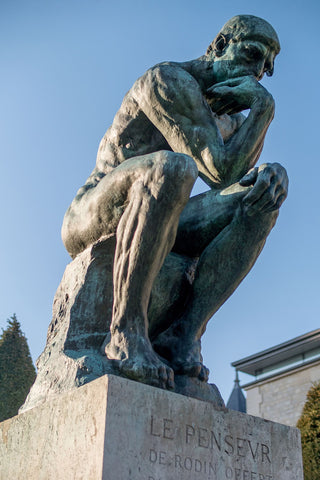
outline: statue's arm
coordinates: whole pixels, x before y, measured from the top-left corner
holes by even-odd
[[[252,76],[231,79],[225,82],[214,85],[208,92],[210,105],[218,114],[225,113],[230,113],[235,110],[239,110],[250,109],[248,116],[239,129],[228,140],[225,144],[225,162],[222,167],[227,178],[239,180],[247,171],[255,165],[261,153],[266,133],[269,126],[274,116],[275,105],[272,95]]]
[[[204,98],[198,84],[193,77],[179,67],[168,65],[160,65],[151,69],[134,84],[132,94],[144,113],[162,134],[165,138],[173,151],[188,154],[195,160],[200,174],[210,186],[218,186],[220,182],[220,174],[216,166],[216,158],[223,153],[223,139],[215,122],[213,113]]]
[[[237,181],[255,164],[260,154],[265,134],[273,115],[273,104],[270,100],[270,108],[266,105],[267,114],[260,104],[252,108],[248,117],[237,132],[225,143],[224,143],[216,123],[214,114],[204,98],[199,85],[189,73],[176,66],[166,65],[160,65],[148,71],[133,87],[132,92],[140,107],[153,123],[162,133],[173,150],[192,156],[197,164],[200,176],[212,187],[219,187],[228,185]],[[267,94],[268,100],[271,96]]]

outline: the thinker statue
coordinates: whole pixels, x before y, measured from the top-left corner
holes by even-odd
[[[240,15],[227,22],[209,47],[206,54],[195,60],[183,63],[167,62],[156,65],[139,78],[125,97],[119,110],[100,144],[95,168],[84,186],[80,189],[65,216],[62,231],[63,241],[72,258],[101,238],[116,233],[116,247],[113,272],[113,308],[110,339],[106,342],[105,352],[108,359],[117,360],[122,375],[165,388],[173,388],[174,372],[207,380],[207,370],[201,362],[200,341],[208,321],[239,284],[254,264],[277,217],[279,208],[286,197],[288,181],[285,169],[276,162],[255,167],[260,154],[268,127],[274,116],[274,101],[271,95],[259,82],[265,74],[273,75],[274,60],[280,49],[277,34],[267,22],[254,16]],[[190,293],[183,312],[153,338],[149,337],[150,323],[147,313],[151,289],[165,258],[171,252],[198,259]],[[198,175],[209,185],[210,191],[189,199],[190,192]],[[240,111],[250,109],[247,119]]]
[[[274,115],[274,100],[270,93],[259,83],[263,76],[273,74],[275,58],[280,49],[278,37],[271,25],[262,19],[248,15],[239,15],[228,21],[210,45],[205,55],[188,62],[164,62],[153,67],[134,83],[100,144],[95,168],[85,184],[78,192],[65,216],[62,229],[63,241],[72,258],[79,258],[87,248],[113,236],[115,243],[111,291],[112,317],[103,319],[106,339],[100,342],[105,361],[114,366],[120,375],[163,388],[174,388],[175,377],[193,378],[202,385],[208,378],[208,370],[202,363],[200,341],[208,321],[233,292],[253,266],[278,215],[279,209],[287,195],[288,179],[285,169],[277,162],[255,167],[261,153],[266,132]],[[169,266],[180,259],[188,266],[189,288],[181,291],[172,284]],[[66,306],[62,304],[48,334],[48,342],[54,345],[58,337],[57,330]],[[152,307],[152,289],[159,281],[162,286],[163,303],[161,313]],[[211,190],[190,199],[190,192],[199,174]],[[40,363],[49,365],[51,352],[48,345]],[[77,318],[82,319],[86,301],[79,304]],[[70,302],[70,297],[61,286],[60,295]],[[170,302],[173,295],[180,296],[173,309]],[[249,110],[248,116],[241,114],[242,110]],[[47,365],[42,370],[51,371]]]

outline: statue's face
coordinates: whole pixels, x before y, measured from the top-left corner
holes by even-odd
[[[221,56],[215,57],[213,67],[214,83],[222,82],[231,78],[241,77],[242,76],[253,75],[258,81],[262,79],[265,72],[268,75],[272,75],[274,66],[275,53],[270,46],[259,41],[251,40],[243,40],[235,43],[231,43],[226,46]]]

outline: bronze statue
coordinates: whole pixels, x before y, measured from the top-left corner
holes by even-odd
[[[163,388],[174,388],[175,376],[185,376],[206,383],[209,371],[202,363],[200,341],[209,319],[233,292],[254,264],[277,217],[279,209],[287,195],[288,180],[285,169],[278,163],[264,164],[256,168],[267,130],[274,115],[274,101],[270,93],[259,83],[263,76],[273,74],[275,58],[280,49],[277,33],[265,20],[249,15],[239,15],[228,21],[208,48],[206,54],[195,60],[183,63],[165,62],[152,67],[134,83],[100,144],[95,168],[85,184],[78,192],[65,216],[61,236],[70,255],[75,258],[89,247],[111,237],[116,237],[113,267],[113,297],[112,318],[105,320],[107,335],[101,350],[120,375]],[[170,282],[170,268],[161,269],[169,257],[187,264],[189,288],[184,289],[172,309],[171,294],[175,289]],[[150,294],[158,278],[167,300],[160,316],[151,309]],[[190,192],[198,175],[206,182],[211,190],[190,199]],[[240,112],[250,109],[247,117]]]

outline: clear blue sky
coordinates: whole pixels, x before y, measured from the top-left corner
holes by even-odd
[[[320,258],[319,253],[319,113],[319,0],[289,1],[230,0],[226,2],[178,0],[121,0],[114,2],[103,0],[27,0],[2,0],[0,7],[0,179],[0,215],[2,230],[0,238],[0,327],[6,327],[6,319],[15,312],[27,336],[34,361],[44,348],[54,294],[69,259],[60,238],[62,218],[77,189],[82,185],[93,168],[99,141],[110,124],[126,92],[138,76],[155,63],[166,60],[184,61],[200,56],[225,22],[235,14],[246,13],[263,17],[276,28],[283,48],[276,61],[275,75],[263,82],[276,99],[276,117],[268,133],[261,162],[278,161],[287,168],[290,179],[290,194],[282,209],[278,222],[254,268],[232,297],[211,320],[203,341],[204,359],[211,371],[210,380],[216,382],[226,401],[232,389],[234,374],[231,362],[319,327],[320,290],[319,285]]]

